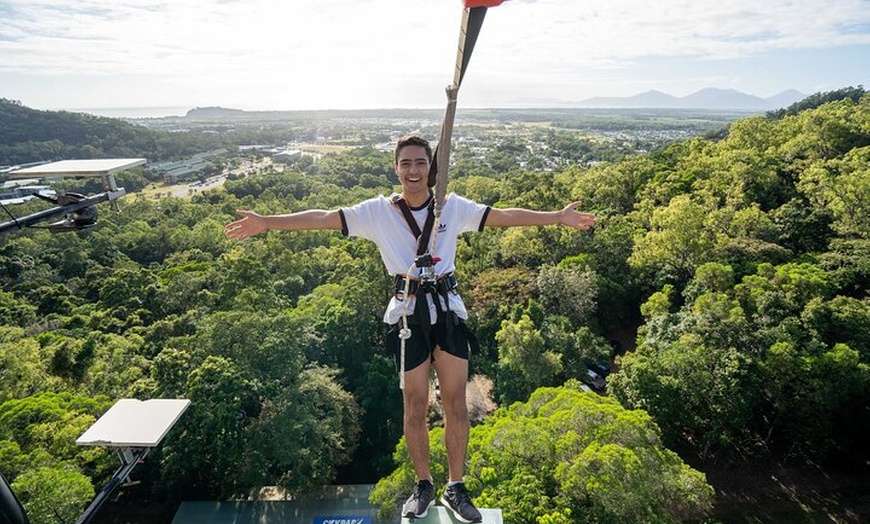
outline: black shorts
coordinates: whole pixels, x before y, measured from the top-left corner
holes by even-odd
[[[408,317],[408,326],[411,331],[411,337],[405,340],[405,371],[413,370],[428,359],[434,359],[434,350],[436,346],[453,355],[468,361],[471,349],[477,349],[477,341],[474,335],[463,320],[454,313],[449,312],[441,315],[436,323],[431,325],[429,329],[424,329],[413,315]],[[400,368],[401,356],[401,342],[399,335],[403,323],[392,324],[386,335],[386,347],[395,357],[397,372]]]

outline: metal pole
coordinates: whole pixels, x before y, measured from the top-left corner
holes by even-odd
[[[129,475],[139,462],[146,457],[151,448],[124,448],[118,452],[122,462],[122,466],[114,473],[112,477],[94,499],[76,523],[77,524],[86,524],[92,519],[111,494]],[[128,453],[129,457],[125,458]]]
[[[82,200],[61,206],[58,206],[8,221],[0,224],[0,234],[11,229],[22,229],[45,219],[59,215],[72,213],[108,200],[114,200],[124,195],[124,191],[121,187],[118,191],[106,192],[83,198]]]

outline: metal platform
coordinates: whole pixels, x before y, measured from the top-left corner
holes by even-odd
[[[426,517],[422,519],[412,519],[403,518],[401,524],[456,524],[461,522],[453,517],[451,512],[442,506],[433,506],[429,511]],[[480,508],[479,510],[483,518],[482,524],[503,524],[501,509],[488,509]]]
[[[66,160],[48,163],[11,171],[8,175],[8,179],[24,179],[63,176],[68,177],[100,177],[109,175],[146,164],[146,158],[119,158],[117,159],[100,159]]]

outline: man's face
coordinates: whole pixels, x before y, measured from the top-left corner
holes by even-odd
[[[427,180],[428,182],[429,161],[424,147],[415,145],[408,145],[399,150],[396,166],[396,172],[402,186],[404,193],[428,192]]]

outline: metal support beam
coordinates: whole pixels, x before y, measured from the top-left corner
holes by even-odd
[[[118,454],[122,464],[103,488],[97,495],[76,523],[77,524],[86,524],[93,518],[115,489],[127,480],[132,471],[147,455],[151,448],[119,448]]]

